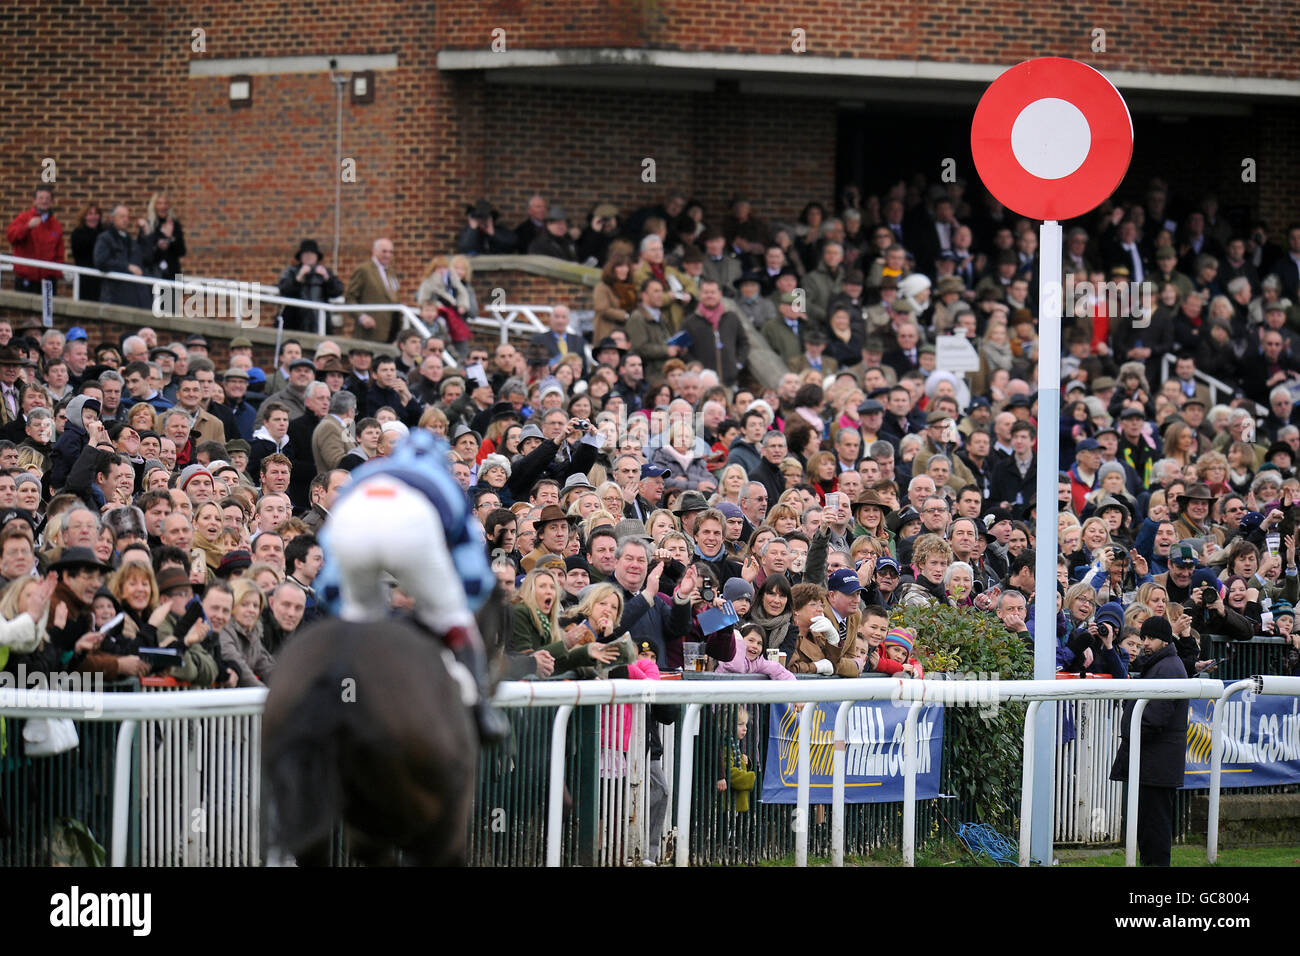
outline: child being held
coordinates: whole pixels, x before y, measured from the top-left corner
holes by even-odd
[[[763,674],[774,680],[795,680],[794,674],[776,661],[768,660],[764,653],[764,632],[756,624],[743,623],[738,634],[733,628],[733,636],[735,651],[731,660],[718,662],[716,673],[748,674]]]
[[[912,654],[915,639],[914,634],[909,628],[895,627],[888,632],[882,644],[882,653],[876,668],[879,672],[889,674],[899,674],[920,679],[924,676],[923,669],[920,663]]]

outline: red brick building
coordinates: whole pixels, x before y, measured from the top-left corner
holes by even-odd
[[[1300,209],[1300,3],[1178,2],[1045,4],[976,0],[937,3],[716,0],[479,0],[307,4],[260,0],[145,4],[112,0],[48,0],[40,5],[0,2],[0,54],[6,66],[6,94],[0,101],[0,174],[6,210],[20,209],[44,169],[55,176],[58,209],[70,233],[85,202],[127,200],[140,215],[153,189],[167,187],[190,243],[186,272],[272,281],[304,236],[316,236],[329,259],[335,236],[335,193],[341,178],[331,57],[344,84],[341,155],[355,171],[355,182],[341,182],[339,248],[345,275],[380,234],[397,241],[398,273],[410,291],[430,256],[448,250],[466,203],[486,195],[513,225],[534,190],[580,215],[601,199],[628,209],[677,191],[701,199],[716,220],[730,196],[746,195],[763,218],[793,217],[808,199],[830,201],[851,181],[871,191],[918,173],[935,182],[947,157],[976,188],[968,147],[969,120],[981,90],[1006,66],[1040,54],[1077,57],[1108,73],[1130,102],[1137,140],[1132,170],[1119,195],[1138,199],[1152,175],[1162,177],[1184,201],[1216,189],[1225,210],[1266,218],[1276,231]],[[248,76],[250,106],[231,105],[234,76]],[[369,70],[366,102],[353,102],[352,80]],[[1242,163],[1255,162],[1256,182],[1242,182]],[[645,182],[646,159],[654,162],[654,182]]]

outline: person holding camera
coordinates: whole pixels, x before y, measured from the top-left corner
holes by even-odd
[[[278,291],[281,296],[324,303],[343,294],[344,286],[341,279],[320,261],[321,253],[316,240],[308,238],[302,240],[291,264],[284,269],[278,280]],[[317,310],[296,306],[285,306],[282,312],[285,330],[314,331],[318,328]]]
[[[516,252],[518,239],[513,231],[496,224],[499,214],[486,199],[480,199],[474,205],[466,207],[466,225],[457,235],[455,244],[456,252],[472,256],[482,254],[504,254]]]
[[[1141,765],[1139,781],[1128,781],[1129,742],[1133,701],[1125,701],[1121,723],[1121,743],[1111,770],[1109,779],[1139,786],[1137,832],[1139,860],[1142,866],[1168,866],[1170,862],[1175,794],[1184,781],[1187,722],[1187,707],[1184,701],[1175,699],[1152,699],[1148,703],[1141,720]],[[1185,679],[1188,675],[1174,642],[1173,629],[1166,618],[1152,616],[1142,623],[1141,634],[1145,658],[1144,679]]]
[[[1103,674],[1116,679],[1128,678],[1127,656],[1119,648],[1124,618],[1122,606],[1116,600],[1102,604],[1086,627],[1076,627],[1068,642],[1068,647],[1074,655],[1074,666],[1082,673]]]
[[[1198,577],[1198,581],[1193,581],[1190,606],[1186,609],[1192,614],[1192,625],[1201,634],[1222,635],[1232,641],[1249,641],[1255,634],[1255,624],[1239,610],[1228,605],[1225,601],[1226,587],[1222,587],[1211,577]],[[1202,645],[1202,655],[1209,647]],[[1199,572],[1208,576],[1211,572]]]

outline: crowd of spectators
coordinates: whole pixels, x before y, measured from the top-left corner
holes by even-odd
[[[193,686],[250,686],[270,678],[279,646],[323,609],[312,587],[323,557],[314,537],[357,464],[392,453],[412,428],[428,429],[450,443],[452,472],[470,499],[512,616],[497,662],[508,677],[643,675],[699,666],[740,673],[921,676],[927,636],[890,625],[894,608],[943,604],[994,615],[1031,650],[1036,600],[1057,603],[1057,664],[1063,672],[1130,676],[1144,667],[1137,636],[1146,617],[1167,617],[1188,674],[1209,671],[1224,653],[1207,636],[1287,638],[1285,671],[1297,670],[1295,521],[1300,509],[1300,353],[1292,350],[1299,325],[1300,225],[1274,244],[1264,223],[1227,220],[1212,196],[1180,206],[1158,182],[1135,204],[1108,204],[1067,231],[1063,277],[1081,292],[1066,304],[1058,488],[1059,572],[1053,593],[1035,579],[1038,258],[1035,227],[957,184],[899,186],[876,198],[848,190],[835,210],[810,202],[794,223],[764,222],[747,201],[716,211],[681,197],[628,212],[600,202],[580,224],[538,195],[512,230],[485,201],[470,206],[453,250],[400,292],[394,244],[381,237],[346,284],[321,263],[317,243],[305,239],[279,281],[284,294],[322,302],[341,294],[362,305],[415,300],[437,333],[426,339],[388,312],[361,316],[348,348],[326,339],[309,358],[290,336],[270,369],[253,365],[251,341],[234,338],[226,368],[216,369],[201,335],[165,345],[150,328],[90,350],[84,329],[0,329],[0,568],[7,668],[100,670],[109,676],[168,676]],[[474,255],[520,250],[599,266],[590,341],[559,304],[545,333],[488,348],[472,340]],[[183,234],[162,193],[137,224],[119,204],[105,230],[88,208],[72,238],[74,256],[110,270],[166,275],[184,254]],[[7,230],[16,253],[61,262],[62,235],[45,188]],[[964,375],[936,367],[936,336],[968,337],[981,367]],[[747,360],[756,336],[786,365],[777,381],[761,381]],[[1153,293],[1117,308],[1104,289],[1133,282]],[[142,286],[103,280],[98,297],[119,302]],[[731,603],[740,620],[715,630],[702,613]],[[20,290],[52,276],[17,270]],[[311,315],[287,313],[289,329],[310,327]],[[1201,371],[1226,384],[1215,403]]]

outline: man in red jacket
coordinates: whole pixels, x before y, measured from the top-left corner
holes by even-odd
[[[61,264],[65,261],[62,226],[52,211],[53,195],[50,186],[42,185],[36,189],[33,205],[18,215],[8,226],[6,235],[15,256],[48,261]],[[41,292],[41,280],[50,279],[57,282],[63,270],[44,269],[32,266],[16,265],[15,270],[15,290],[36,293]]]

